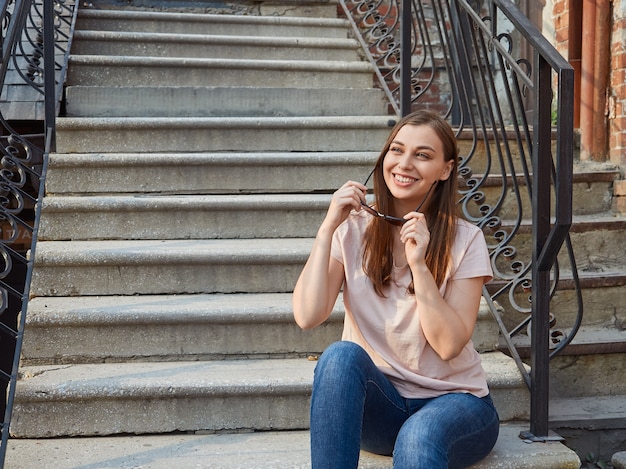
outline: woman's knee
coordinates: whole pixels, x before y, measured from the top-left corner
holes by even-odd
[[[349,383],[359,384],[363,385],[366,376],[365,365],[370,358],[362,347],[354,343],[345,341],[340,341],[332,344],[326,349],[320,357],[316,366],[314,374],[314,388],[321,386],[325,387],[325,383],[329,383],[330,386],[335,387],[346,385],[352,385]]]
[[[403,426],[399,432],[394,450],[394,460],[398,468],[428,468],[467,467],[483,458],[490,452],[497,438],[499,423],[498,415],[489,398],[482,399],[466,394],[450,394],[434,399],[415,413]]]
[[[316,368],[316,374],[319,370],[329,368],[341,370],[346,369],[351,369],[352,367],[368,357],[364,349],[357,344],[346,341],[340,341],[332,344],[323,352],[318,361]]]

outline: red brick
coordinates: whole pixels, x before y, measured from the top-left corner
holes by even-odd
[[[626,197],[614,197],[613,200],[613,207],[612,207],[615,212],[619,212],[623,214],[626,214]]]
[[[611,143],[610,148],[616,150],[626,150],[626,135],[622,132],[617,131],[610,134],[610,140]]]
[[[619,41],[613,41],[611,44],[610,51],[612,55],[616,55],[623,54],[626,50],[626,46]]]
[[[569,36],[567,28],[561,28],[555,30],[555,38],[557,43],[565,43],[569,40]]]
[[[612,69],[610,79],[612,85],[614,89],[616,89],[626,84],[625,82],[626,78],[626,69],[623,68],[619,69]],[[619,96],[618,92],[615,94]]]
[[[553,11],[553,15],[558,15],[563,14],[563,13],[568,11],[568,9],[564,1],[556,1],[558,2],[554,2]]]

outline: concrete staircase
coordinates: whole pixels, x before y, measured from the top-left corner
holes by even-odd
[[[153,467],[280,468],[308,466],[308,407],[315,357],[341,335],[342,304],[340,300],[329,322],[313,331],[300,331],[292,320],[290,294],[333,191],[347,179],[365,179],[396,117],[388,115],[383,93],[373,88],[373,70],[361,57],[346,22],[336,18],[336,3],[294,3],[263,16],[110,9],[95,2],[96,8],[81,9],[68,70],[65,116],[57,121],[57,154],[51,155],[37,249],[19,380],[6,467]],[[497,331],[484,310],[475,335],[504,426],[497,448],[478,468],[512,467],[579,468],[578,456],[560,443],[528,445],[516,436],[528,427],[528,393],[512,361],[497,349]],[[578,191],[591,196],[581,204],[587,210],[577,243],[589,249],[589,266],[610,242],[617,253],[625,219],[608,215],[609,208],[588,208],[608,192],[618,172],[604,168],[580,168]],[[612,265],[615,281],[597,296],[598,286],[590,270],[587,295],[594,295],[588,325],[594,331],[614,330],[617,343],[624,344],[624,311],[620,299],[624,246]],[[626,394],[622,379],[603,392],[590,388],[572,390],[565,364],[580,378],[591,371],[576,367],[585,360],[562,357],[555,374],[555,398]],[[362,467],[391,468],[391,459],[362,453]],[[612,295],[615,307],[607,317],[603,300]],[[598,226],[608,233],[600,241]],[[295,17],[283,15],[296,7]],[[564,410],[560,423],[570,418]],[[303,16],[312,9],[316,17]]]

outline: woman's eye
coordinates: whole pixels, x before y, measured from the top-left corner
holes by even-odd
[[[430,155],[424,152],[418,152],[417,154],[416,152],[416,157],[422,159],[428,159]]]

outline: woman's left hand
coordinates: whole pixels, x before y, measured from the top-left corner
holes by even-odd
[[[427,225],[425,215],[418,212],[412,212],[403,217],[409,220],[401,227],[400,234],[401,241],[404,242],[406,259],[410,267],[424,262],[430,238],[430,232]]]

